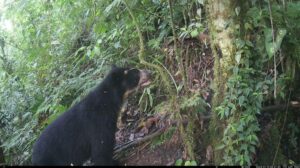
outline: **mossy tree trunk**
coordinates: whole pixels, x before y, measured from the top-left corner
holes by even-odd
[[[214,79],[213,84],[214,96],[212,102],[212,118],[210,122],[209,131],[207,135],[209,138],[208,145],[211,145],[214,150],[213,161],[215,165],[225,164],[232,165],[236,164],[243,165],[250,165],[254,159],[253,156],[257,154],[256,152],[259,142],[257,134],[260,129],[257,117],[261,110],[263,99],[263,86],[268,86],[264,76],[261,72],[265,64],[263,52],[254,52],[261,46],[257,45],[253,45],[253,41],[248,39],[250,31],[246,33],[244,27],[245,15],[249,8],[249,4],[236,0],[216,0],[207,2],[209,16],[208,20],[211,39],[211,46],[214,57]],[[275,157],[282,156],[279,145],[277,145],[273,151],[276,151]],[[280,136],[277,136],[278,142],[280,145]],[[280,162],[283,162],[284,158],[280,157]],[[256,42],[262,41],[258,38]],[[275,159],[273,159],[273,164],[275,163]],[[223,118],[221,121],[219,118]]]
[[[0,165],[3,164],[5,164],[4,152],[2,147],[1,146],[2,144],[0,140]]]
[[[228,80],[232,73],[229,68],[230,66],[234,64],[234,58],[235,52],[234,41],[235,37],[234,28],[238,19],[236,18],[235,9],[237,6],[237,0],[230,0],[226,1],[222,0],[217,0],[213,1],[208,1],[209,22],[209,26],[211,42],[211,46],[213,51],[214,59],[214,79],[213,84],[214,96],[212,102],[212,118],[210,123],[209,134],[208,133],[212,148],[214,149],[214,164],[219,165],[223,162],[222,151],[216,149],[220,144],[223,135],[223,131],[225,127],[224,121],[219,120],[217,115],[216,108],[223,102],[227,88],[226,84]]]

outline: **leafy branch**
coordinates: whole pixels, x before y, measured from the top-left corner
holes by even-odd
[[[162,77],[163,82],[166,86],[167,89],[171,96],[173,95],[173,96],[175,95],[174,90],[175,89],[171,89],[171,87],[168,80],[167,81],[167,76],[163,69],[159,66],[146,61],[144,57],[145,55],[145,47],[144,43],[143,38],[140,27],[136,20],[136,18],[133,13],[131,9],[126,1],[127,0],[122,0],[122,1],[126,7],[132,19],[133,23],[134,24],[137,31],[138,32],[139,42],[140,49],[138,53],[138,56],[140,63],[145,65],[149,67],[151,67],[157,70]]]

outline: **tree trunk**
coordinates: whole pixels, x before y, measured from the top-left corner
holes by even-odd
[[[212,102],[212,117],[209,128],[209,137],[211,144],[210,144],[214,149],[214,164],[219,165],[221,164],[223,159],[221,150],[215,150],[219,145],[221,141],[225,124],[224,121],[219,120],[217,115],[216,108],[221,104],[224,99],[225,93],[227,89],[226,84],[231,73],[229,69],[230,65],[234,65],[234,57],[235,53],[234,42],[235,37],[234,34],[234,22],[236,17],[235,11],[237,0],[230,0],[226,1],[222,0],[217,0],[213,1],[208,1],[209,23],[209,27],[211,39],[211,46],[213,51],[214,59],[214,79],[213,84],[214,96]]]
[[[1,146],[2,144],[0,140],[0,165],[6,164],[5,163],[4,152],[2,147]]]

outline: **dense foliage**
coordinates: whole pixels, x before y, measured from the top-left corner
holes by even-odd
[[[178,1],[152,0],[113,0],[107,1],[71,0],[55,0],[21,1],[7,0],[0,3],[0,134],[0,145],[4,151],[6,164],[30,164],[32,145],[44,127],[72,105],[78,101],[100,82],[102,78],[110,68],[111,64],[140,67],[147,66],[155,71],[155,77],[152,87],[145,90],[138,100],[144,112],[152,112],[161,107],[174,107],[175,119],[181,119],[179,112],[187,112],[189,120],[194,121],[196,115],[205,110],[206,104],[200,96],[202,91],[191,89],[190,85],[193,81],[188,72],[191,67],[188,58],[183,58],[184,54],[193,52],[185,52],[184,43],[179,47],[177,42],[192,39],[200,41],[209,47],[209,41],[203,40],[202,35],[207,32],[208,18],[206,18],[205,3],[201,0],[182,0]],[[300,3],[296,1],[287,1],[279,2],[270,0],[260,1],[253,0],[248,2],[244,7],[236,8],[234,12],[241,18],[243,25],[236,27],[235,31],[238,37],[234,44],[236,51],[234,64],[229,66],[233,75],[227,81],[228,90],[225,95],[224,100],[214,111],[225,124],[222,140],[216,150],[224,150],[223,164],[233,164],[248,165],[253,163],[253,158],[260,143],[258,132],[262,129],[258,119],[264,106],[270,101],[281,102],[289,101],[291,87],[296,90],[300,64],[300,48],[299,44],[300,36]],[[189,135],[197,132],[198,128],[190,122],[186,131],[181,129],[181,135],[185,138],[186,149],[191,160],[195,160],[193,153],[196,147],[194,139]],[[295,155],[299,153],[299,127],[295,121],[291,120],[289,126],[291,134],[289,140]],[[146,46],[143,57],[146,63],[141,62],[140,52],[141,42],[141,37]],[[164,51],[174,43],[173,55]],[[190,50],[198,52],[204,48],[196,46]],[[165,104],[160,101],[169,99],[173,100]],[[136,31],[140,28],[141,35]],[[160,92],[152,93],[154,89]],[[194,58],[189,58],[193,63]],[[164,64],[169,61],[169,65]]]
[[[222,102],[216,109],[221,121],[225,121],[224,133],[221,144],[216,148],[223,151],[222,156],[224,165],[250,165],[253,161],[254,157],[258,152],[257,147],[262,146],[258,137],[259,131],[261,131],[261,126],[259,123],[259,119],[263,106],[268,104],[266,100],[272,101],[276,99],[277,103],[289,103],[292,90],[297,89],[297,79],[299,74],[295,73],[299,65],[299,46],[294,44],[299,44],[299,33],[297,30],[300,25],[298,24],[300,11],[299,4],[290,2],[283,4],[269,1],[257,2],[253,1],[236,7],[234,12],[240,19],[234,20],[234,42],[233,47],[236,51],[232,57],[234,64],[227,66],[231,75],[228,79],[226,85],[228,89]],[[284,120],[280,128],[286,124]],[[273,157],[277,158],[277,151]],[[274,159],[270,163],[274,164]],[[293,63],[288,61],[293,60]]]

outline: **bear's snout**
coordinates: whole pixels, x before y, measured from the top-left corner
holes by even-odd
[[[139,86],[144,87],[149,85],[150,83],[151,85],[151,79],[150,81],[151,77],[151,71],[147,70],[140,70],[140,75]]]

